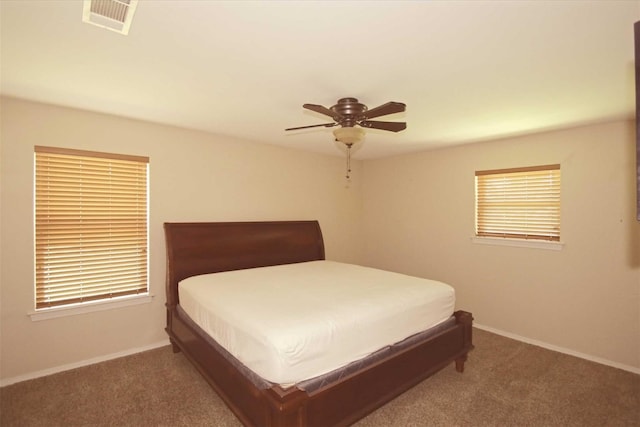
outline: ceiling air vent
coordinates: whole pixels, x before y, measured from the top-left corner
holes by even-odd
[[[84,0],[83,11],[83,22],[91,24],[117,32],[127,36],[138,1],[139,0]]]

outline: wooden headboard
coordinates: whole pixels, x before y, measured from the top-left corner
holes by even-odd
[[[175,306],[178,302],[178,282],[188,277],[201,274],[310,261],[325,259],[323,239],[318,221],[275,221],[271,222],[216,222],[164,223],[167,259],[167,306]]]

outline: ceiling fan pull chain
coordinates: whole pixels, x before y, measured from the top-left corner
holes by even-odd
[[[351,143],[345,144],[347,147],[347,155],[346,172],[346,176],[347,180],[350,180],[351,167],[350,162],[351,164],[351,148],[353,144]]]

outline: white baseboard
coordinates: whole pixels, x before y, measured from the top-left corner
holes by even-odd
[[[10,378],[0,380],[0,387],[2,387],[16,383],[54,374],[65,371],[102,362],[142,352],[169,345],[171,344],[168,339],[149,345],[135,348],[90,359],[34,372]]]
[[[540,347],[550,350],[569,355],[619,369],[631,372],[636,374],[640,374],[640,368],[618,363],[605,359],[593,356],[561,347],[553,345],[540,341],[524,337],[511,333],[503,331],[479,324],[475,323],[474,322],[473,327],[522,342]]]
[[[135,348],[70,364],[64,365],[14,377],[0,380],[0,387],[65,371],[102,362],[146,351],[165,346],[170,344],[168,339],[147,346]],[[500,330],[480,324],[474,323],[473,327],[502,336],[529,344],[565,354],[631,372],[636,374],[640,374],[640,368],[614,362],[606,359],[600,358],[543,342]]]

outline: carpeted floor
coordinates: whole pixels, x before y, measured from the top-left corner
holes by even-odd
[[[475,349],[470,355],[463,374],[458,374],[452,366],[438,373],[358,422],[356,427],[392,426],[640,426],[640,375],[612,368],[540,348],[475,329],[474,336]],[[240,426],[239,422],[197,372],[181,354],[173,354],[169,346],[162,348],[0,388],[0,423],[1,427],[20,426]]]

